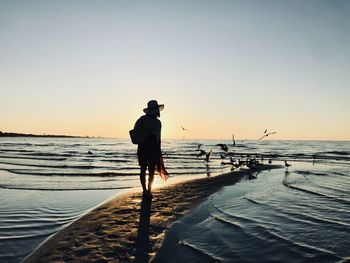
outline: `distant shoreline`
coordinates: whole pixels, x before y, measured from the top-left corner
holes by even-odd
[[[0,130],[0,137],[40,137],[47,138],[45,137],[54,138],[94,138],[96,137],[84,136],[79,136],[61,135],[49,135],[43,134],[45,135],[29,134],[18,133],[8,132],[1,132]]]

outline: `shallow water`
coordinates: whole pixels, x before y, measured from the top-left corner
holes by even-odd
[[[0,195],[1,202],[0,205],[0,262],[18,262],[37,247],[41,242],[51,235],[58,231],[97,204],[109,198],[111,195],[116,194],[116,190],[96,191],[39,191],[2,189]]]
[[[48,138],[0,138],[0,261],[17,262],[31,251],[46,238],[77,218],[82,214],[104,200],[139,185],[136,147],[127,140],[101,139]],[[265,173],[259,174],[257,180],[247,182],[246,190],[250,189],[253,191],[245,193],[245,198],[237,197],[238,202],[247,202],[238,207],[224,207],[216,205],[216,213],[223,211],[231,213],[249,206],[253,214],[259,218],[266,208],[260,212],[253,207],[269,196],[269,192],[277,185],[281,186],[281,198],[294,197],[288,201],[291,206],[288,211],[293,214],[299,212],[300,207],[320,207],[328,214],[338,218],[333,220],[340,222],[347,216],[348,196],[349,187],[347,183],[349,176],[350,142],[254,141],[239,142],[233,147],[230,141],[207,141],[167,140],[162,143],[166,167],[172,176],[167,182],[174,182],[176,178],[188,178],[213,176],[231,170],[231,166],[221,165],[220,153],[223,151],[215,144],[226,142],[229,146],[229,155],[243,160],[248,155],[259,154],[258,158],[273,159],[273,163],[282,163],[282,160],[287,160],[293,164],[286,177],[284,171],[272,172],[263,180]],[[203,143],[202,149],[212,152],[210,163],[205,163],[204,157],[196,158],[198,143]],[[259,185],[254,182],[261,182],[262,188],[268,192],[257,192],[249,185]],[[340,210],[343,214],[327,210],[326,207],[343,205]],[[304,195],[309,196],[303,206],[296,202]],[[265,199],[267,203],[279,207],[276,196],[275,200]],[[234,196],[225,196],[223,191],[222,204]],[[321,216],[319,221],[325,224],[332,224]],[[318,218],[317,212],[312,211],[311,218]],[[277,219],[260,218],[270,222]],[[231,192],[236,194],[240,192],[235,188]],[[154,184],[161,185],[158,177]],[[281,174],[283,180],[279,181]]]
[[[254,175],[256,179],[247,178],[214,194],[190,215],[175,223],[167,234],[166,240],[155,261],[156,262],[166,258],[166,262],[290,262],[340,262],[350,258],[350,165],[339,166],[313,163],[294,163],[288,170],[282,169],[273,170]]]

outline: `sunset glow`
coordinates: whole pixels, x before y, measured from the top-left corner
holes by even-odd
[[[167,1],[132,1],[0,1],[0,45],[2,52],[0,62],[0,130],[36,134],[58,134],[128,138],[128,133],[150,99],[156,99],[166,107],[161,114],[163,138],[186,139],[231,139],[232,133],[239,139],[257,140],[265,129],[278,131],[273,137],[266,139],[350,140],[349,102],[350,62],[350,3],[346,1]],[[185,134],[181,129],[181,125],[189,129]]]

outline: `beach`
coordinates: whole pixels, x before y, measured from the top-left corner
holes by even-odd
[[[349,120],[350,42],[350,1],[210,1],[20,1],[0,1],[1,77],[0,120],[0,263],[43,262],[141,262],[192,263],[215,262],[350,263],[350,124]],[[140,192],[152,189],[154,199],[146,199]],[[147,172],[153,177],[153,167],[160,173],[147,183]]]
[[[94,139],[11,138],[0,141],[0,198],[5,201],[0,203],[0,234],[1,238],[0,261],[18,263],[34,251],[28,262],[90,261],[125,262],[135,261],[174,262],[178,259],[184,262],[222,261],[254,262],[255,258],[260,258],[262,262],[269,262],[273,259],[285,262],[304,262],[309,261],[322,262],[338,262],[349,257],[348,249],[350,237],[349,204],[350,147],[349,142],[290,141],[249,141],[231,146],[229,141],[224,141],[229,147],[228,156],[224,159],[220,158],[222,151],[218,145],[221,141],[201,141],[203,150],[214,149],[209,162],[197,155],[198,141],[168,140],[163,141],[165,164],[171,176],[166,182],[156,175],[154,183],[154,197],[152,202],[142,202],[135,147],[126,140]],[[230,158],[246,160],[249,156],[258,159],[267,170],[256,170],[251,173],[245,165],[231,173],[232,165],[228,165]],[[277,170],[268,165],[271,158],[273,165],[281,166],[287,160],[291,167]]]
[[[143,199],[140,192],[129,193],[121,196],[95,209],[55,235],[45,243],[23,262],[83,262],[97,260],[101,262],[148,262],[155,254],[161,245],[164,235],[164,231],[170,227],[173,222],[193,208],[204,199],[224,186],[234,184],[243,177],[251,174],[249,170],[228,173],[218,176],[188,181],[156,189],[153,192],[153,200]],[[281,166],[271,165],[265,165],[258,170],[281,168]]]

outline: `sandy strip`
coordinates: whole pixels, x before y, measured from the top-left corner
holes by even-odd
[[[100,206],[53,236],[31,255],[24,260],[25,263],[33,262],[147,262],[153,257],[160,246],[164,236],[164,231],[170,227],[171,223],[182,216],[201,201],[224,186],[234,184],[242,177],[249,174],[249,171],[238,171],[217,176],[187,181],[153,190],[153,200],[143,199],[141,193],[128,193]],[[264,165],[258,170],[264,170],[276,168],[281,168],[281,166],[271,165]]]

